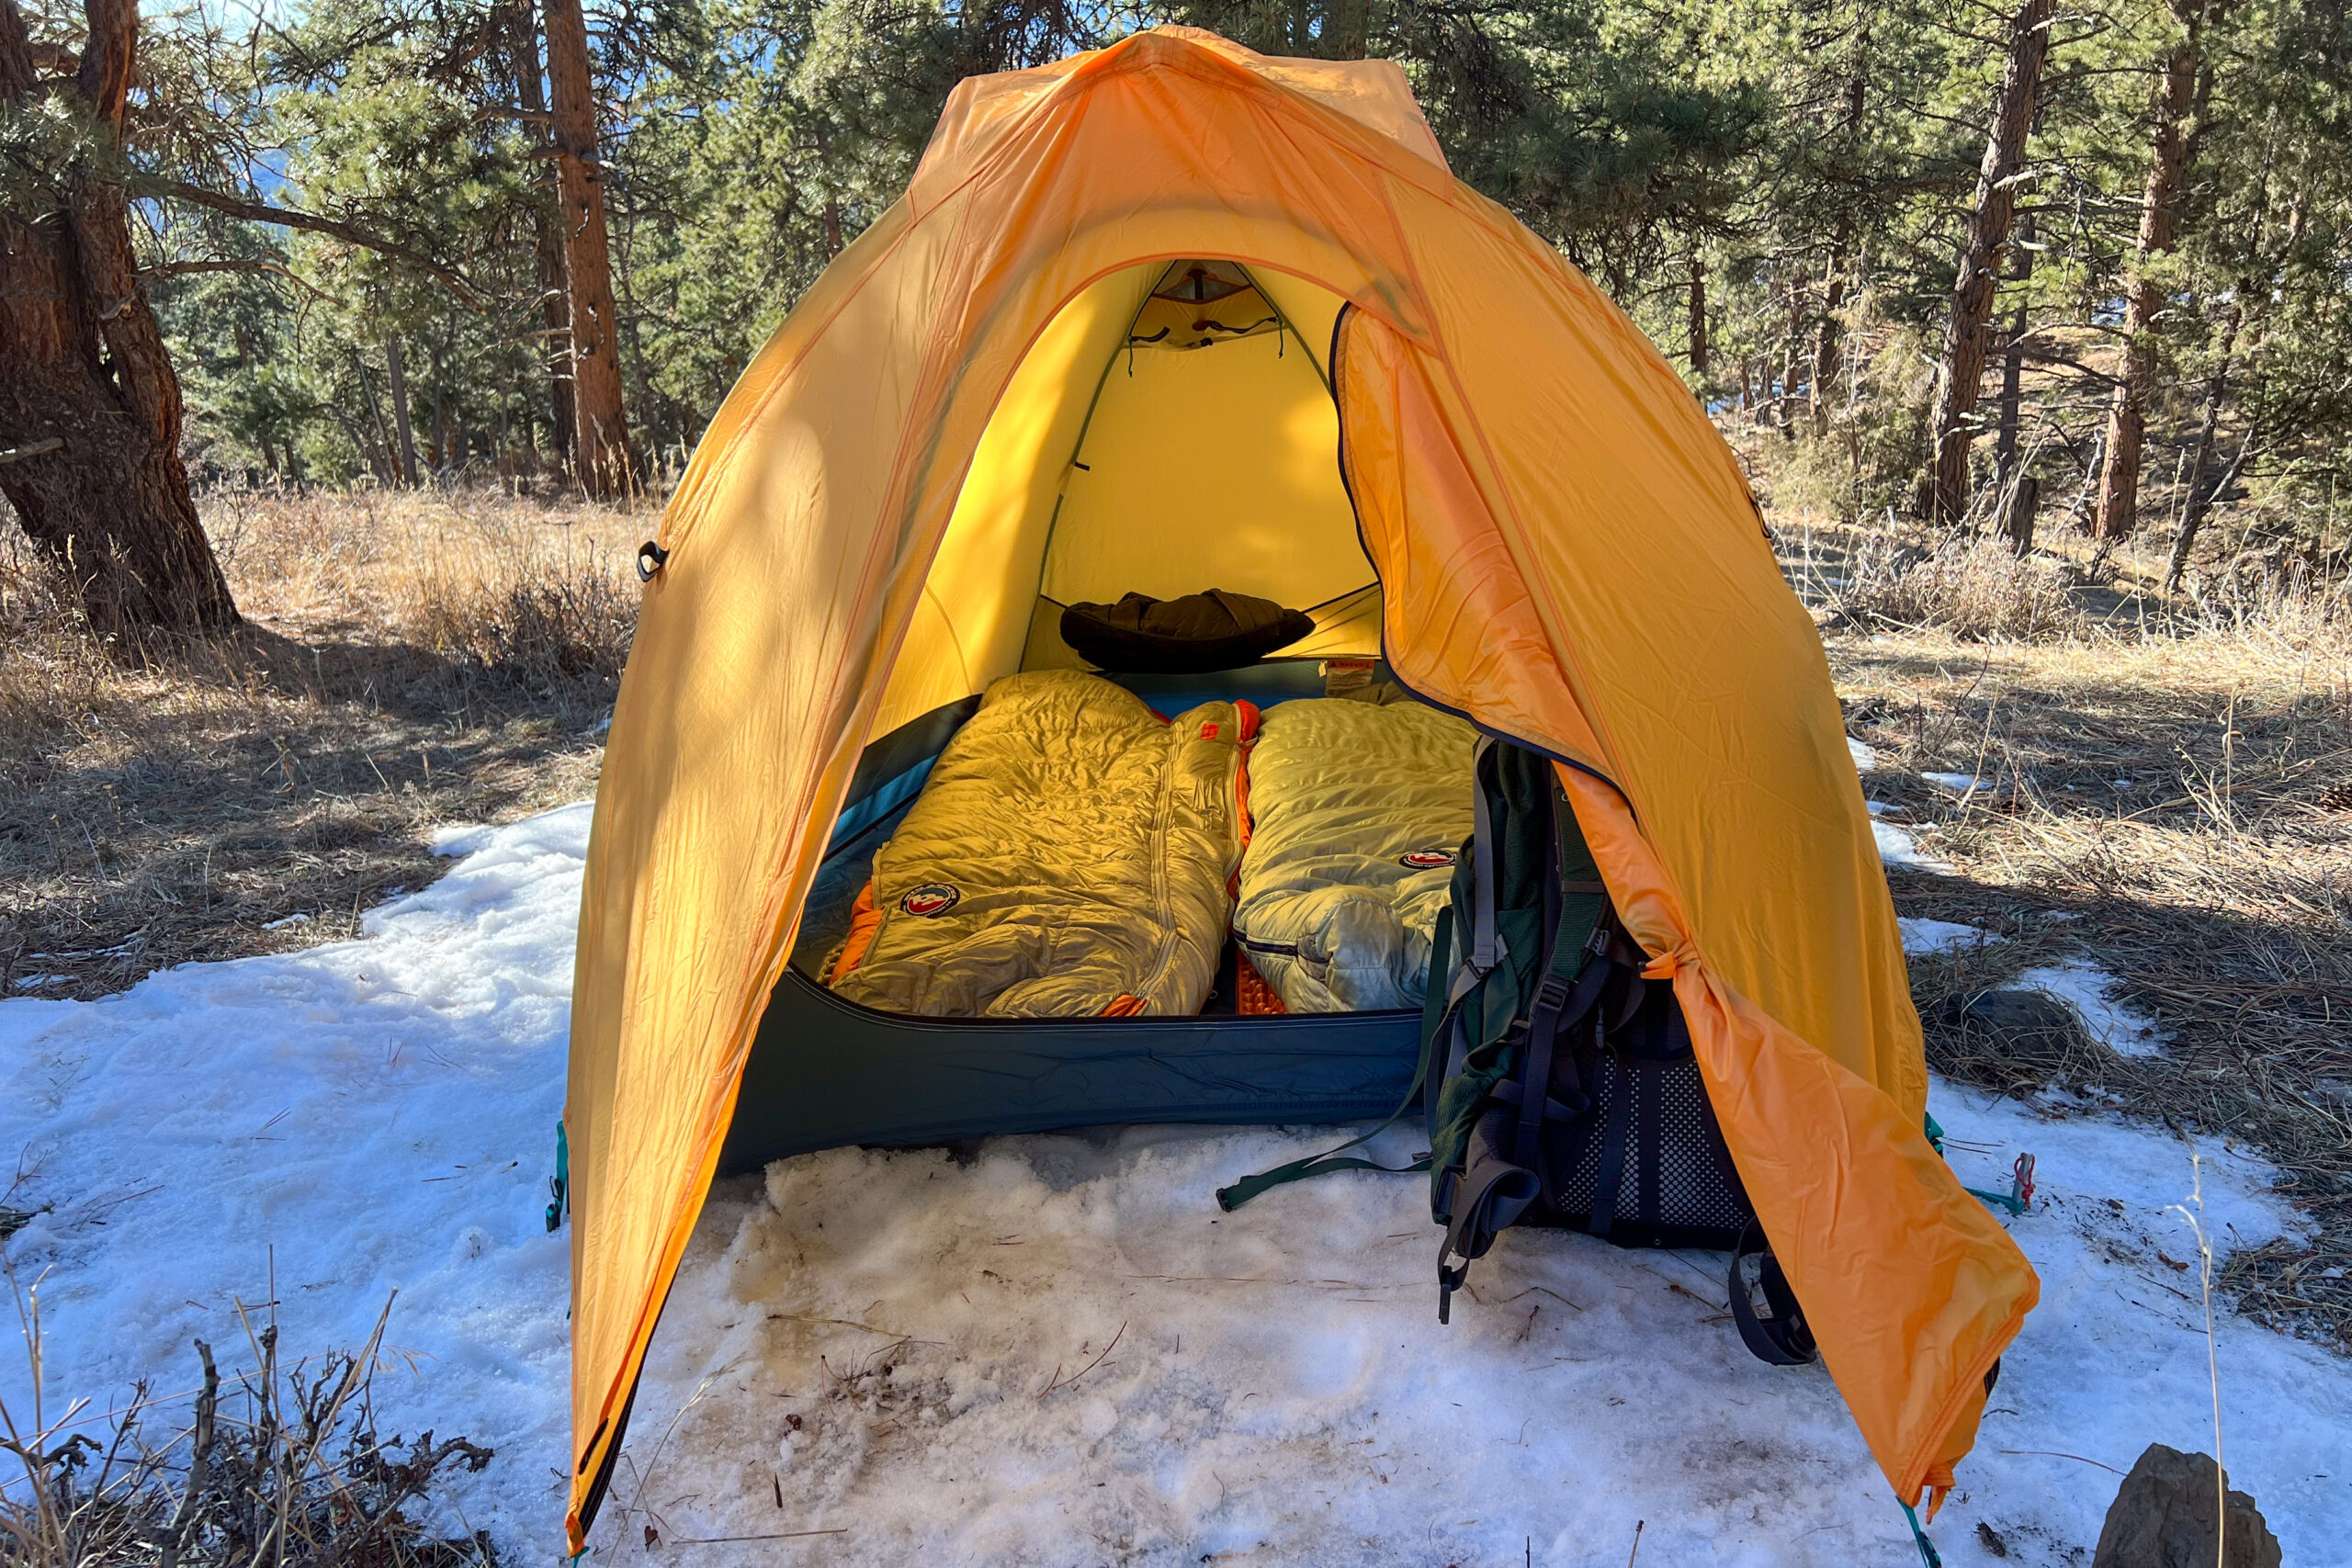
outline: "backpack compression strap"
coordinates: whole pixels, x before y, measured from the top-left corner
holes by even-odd
[[[1541,1193],[1534,1173],[1493,1153],[1510,1112],[1508,1106],[1495,1102],[1481,1117],[1482,1125],[1471,1134],[1468,1162],[1460,1178],[1457,1194],[1438,1258],[1439,1323],[1450,1323],[1450,1296],[1464,1283],[1468,1263],[1487,1251],[1501,1230],[1514,1224]]]
[[[1340,1170],[1367,1170],[1394,1174],[1427,1171],[1430,1161],[1427,1153],[1404,1167],[1387,1167],[1368,1159],[1343,1156],[1345,1150],[1365,1144],[1406,1116],[1428,1087],[1439,1081],[1431,1064],[1445,1048],[1460,996],[1449,999],[1440,989],[1439,977],[1447,971],[1451,947],[1453,910],[1450,906],[1440,909],[1435,925],[1423,1010],[1422,1047],[1415,1076],[1398,1106],[1377,1128],[1321,1155],[1286,1164],[1243,1179],[1216,1192],[1219,1209],[1228,1213],[1276,1186]]]
[[[1554,813],[1550,859],[1556,894],[1547,897],[1548,941],[1544,964],[1529,1014],[1516,1080],[1497,1084],[1470,1139],[1438,1261],[1440,1323],[1450,1322],[1450,1297],[1465,1280],[1467,1263],[1487,1252],[1500,1230],[1512,1224],[1541,1194],[1542,1129],[1548,1114],[1580,1116],[1590,1107],[1569,1058],[1561,1097],[1552,1094],[1558,1041],[1599,1005],[1613,968],[1608,958],[1608,892],[1563,791],[1554,781],[1547,789]],[[1491,882],[1481,879],[1479,913],[1491,907]],[[1500,1154],[1509,1136],[1510,1158]],[[1486,826],[1481,791],[1481,828]]]

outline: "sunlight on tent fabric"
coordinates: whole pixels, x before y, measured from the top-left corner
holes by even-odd
[[[1305,609],[1360,588],[1375,575],[1356,544],[1354,519],[1337,472],[1337,416],[1313,358],[1286,330],[1190,351],[1144,346],[1113,362],[1071,474],[1047,555],[1042,592],[1056,602],[1110,601],[1131,590],[1164,599],[1219,587]]]
[[[1142,265],[1099,279],[1057,314],[1017,369],[981,438],[873,729],[879,735],[940,705],[979,691],[990,681],[1019,668],[1037,591],[1038,565],[1062,482],[1095,386],[1159,268]]]
[[[1338,422],[1311,333],[1329,333],[1340,297],[1287,276],[1265,289],[1283,317],[1283,329],[1188,351],[1127,342],[1164,263],[1120,269],[1080,292],[1040,335],[1001,396],[972,461],[872,731],[878,735],[1020,668],[1075,663],[1054,629],[1061,605],[1139,592],[1167,599],[1215,587],[1335,612],[1300,653],[1374,652],[1377,604],[1339,605],[1374,581],[1336,465]]]
[[[1054,65],[959,85],[906,197],[834,260],[727,400],[672,499],[612,723],[584,885],[565,1126],[573,1153],[574,1386],[569,1551],[578,1551],[616,1468],[641,1359],[717,1167],[749,1060],[861,757],[876,739],[1021,665],[1056,601],[1226,589],[1320,613],[1298,656],[1380,607],[1385,656],[1414,693],[1550,755],[1627,931],[1672,985],[1732,1156],[1849,1408],[1898,1498],[1934,1502],[1975,1438],[1988,1372],[2038,1296],[2025,1257],[1943,1163],[1921,1130],[1927,1072],[1894,913],[1817,629],[1781,576],[1736,457],[1652,344],[1553,248],[1446,175],[1395,63],[1272,62],[1204,32],[1156,29]],[[1141,301],[1255,304],[1265,310],[1170,312],[1134,334]],[[1338,423],[1363,534],[1339,479]]]

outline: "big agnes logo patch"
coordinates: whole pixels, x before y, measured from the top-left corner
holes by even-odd
[[[1407,852],[1398,857],[1399,863],[1408,869],[1419,870],[1433,869],[1454,864],[1458,857],[1455,851],[1445,849],[1424,849]]]
[[[905,913],[918,917],[933,917],[944,913],[954,907],[960,899],[960,891],[954,886],[944,884],[929,884],[914,888],[902,897],[899,904]]]

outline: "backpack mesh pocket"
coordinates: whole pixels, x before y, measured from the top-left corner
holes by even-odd
[[[1574,1119],[1549,1119],[1543,1132],[1543,1203],[1521,1223],[1544,1223],[1592,1231],[1622,1245],[1731,1248],[1754,1214],[1721,1136],[1695,1060],[1687,1051],[1662,1062],[1628,1052],[1586,1047],[1576,1067],[1591,1108]],[[1605,1220],[1593,1213],[1611,1186],[1615,1190]],[[1612,1141],[1617,1143],[1614,1182],[1606,1168]]]

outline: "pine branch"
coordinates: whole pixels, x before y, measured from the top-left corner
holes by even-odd
[[[244,220],[318,232],[408,264],[431,276],[470,310],[480,310],[484,295],[460,274],[415,250],[338,220],[245,199],[180,181],[159,181],[152,186],[153,194],[186,201]]]

